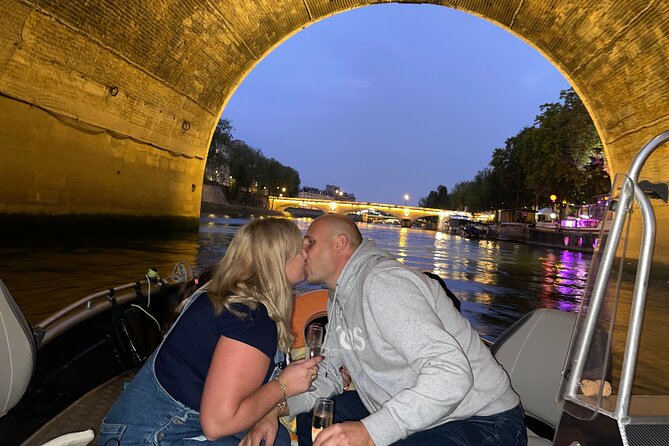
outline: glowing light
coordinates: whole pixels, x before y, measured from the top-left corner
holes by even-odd
[[[403,214],[408,217],[410,215],[410,211],[408,209],[404,209]]]
[[[569,245],[569,236],[565,236],[564,239],[564,245],[567,246]]]
[[[337,208],[337,204],[335,202],[331,202],[329,206],[332,211],[333,211]]]
[[[554,194],[551,194],[549,198],[550,198],[552,202],[555,202],[557,198],[558,197]]]

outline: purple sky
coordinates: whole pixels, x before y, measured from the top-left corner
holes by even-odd
[[[532,124],[541,104],[559,101],[559,91],[569,88],[568,82],[542,55],[515,36],[487,21],[450,8],[427,5],[404,5],[390,4],[366,7],[336,15],[310,26],[283,43],[257,65],[236,91],[222,115],[233,123],[233,136],[261,149],[264,154],[298,170],[302,185],[323,188],[327,184],[334,184],[356,195],[358,200],[402,204],[404,194],[409,193],[411,205],[443,183],[450,191],[457,182],[472,179],[476,172],[486,167],[494,148],[503,146],[505,140]]]

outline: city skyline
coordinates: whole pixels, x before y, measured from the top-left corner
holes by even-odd
[[[571,87],[562,75],[538,52],[505,30],[474,16],[445,7],[391,4],[365,7],[328,18],[296,34],[259,62],[238,88],[222,115],[233,123],[233,135],[300,172],[301,185],[322,188],[327,184],[336,184],[357,196],[358,200],[413,205],[442,183],[451,191],[457,182],[471,180],[478,171],[486,167],[495,148],[503,147],[505,140],[532,124],[543,103],[559,101],[560,91]]]

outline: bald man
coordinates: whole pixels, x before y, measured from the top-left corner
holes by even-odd
[[[314,446],[355,445],[497,445],[502,446],[525,445],[527,441],[522,410],[516,393],[512,390],[507,374],[495,360],[465,318],[457,311],[441,286],[434,280],[401,264],[390,254],[376,248],[373,241],[362,238],[356,224],[345,216],[327,215],[314,220],[305,236],[304,247],[307,253],[307,280],[311,283],[322,283],[329,288],[328,315],[329,322],[324,347],[325,358],[320,367],[314,390],[288,399],[290,414],[306,412],[312,408],[317,397],[338,395],[343,392],[343,382],[339,369],[343,366],[348,370],[359,394],[359,421],[337,422],[339,418],[340,402],[335,403],[335,424],[319,433],[314,442]],[[345,410],[354,413],[347,400]]]

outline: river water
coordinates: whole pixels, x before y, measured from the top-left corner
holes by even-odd
[[[426,230],[401,228],[395,225],[359,223],[362,234],[397,256],[398,260],[411,267],[438,273],[462,301],[462,312],[484,339],[493,340],[504,330],[529,311],[539,308],[556,308],[564,311],[577,312],[585,290],[591,254],[498,241],[464,239],[458,236]],[[199,232],[171,238],[138,239],[130,234],[117,238],[32,242],[19,242],[0,248],[0,276],[14,297],[29,323],[36,323],[60,308],[93,292],[141,279],[150,266],[156,266],[162,276],[168,276],[177,262],[184,261],[192,264],[196,273],[220,260],[234,234],[249,219],[235,219],[212,215],[202,215]],[[662,318],[667,315],[665,304],[664,311],[654,316],[665,334],[651,333],[650,339],[666,339],[666,326]],[[659,373],[667,362],[666,355],[658,364],[655,356],[648,360]],[[294,219],[305,233],[311,219]],[[654,377],[643,379],[666,386],[659,377]]]

